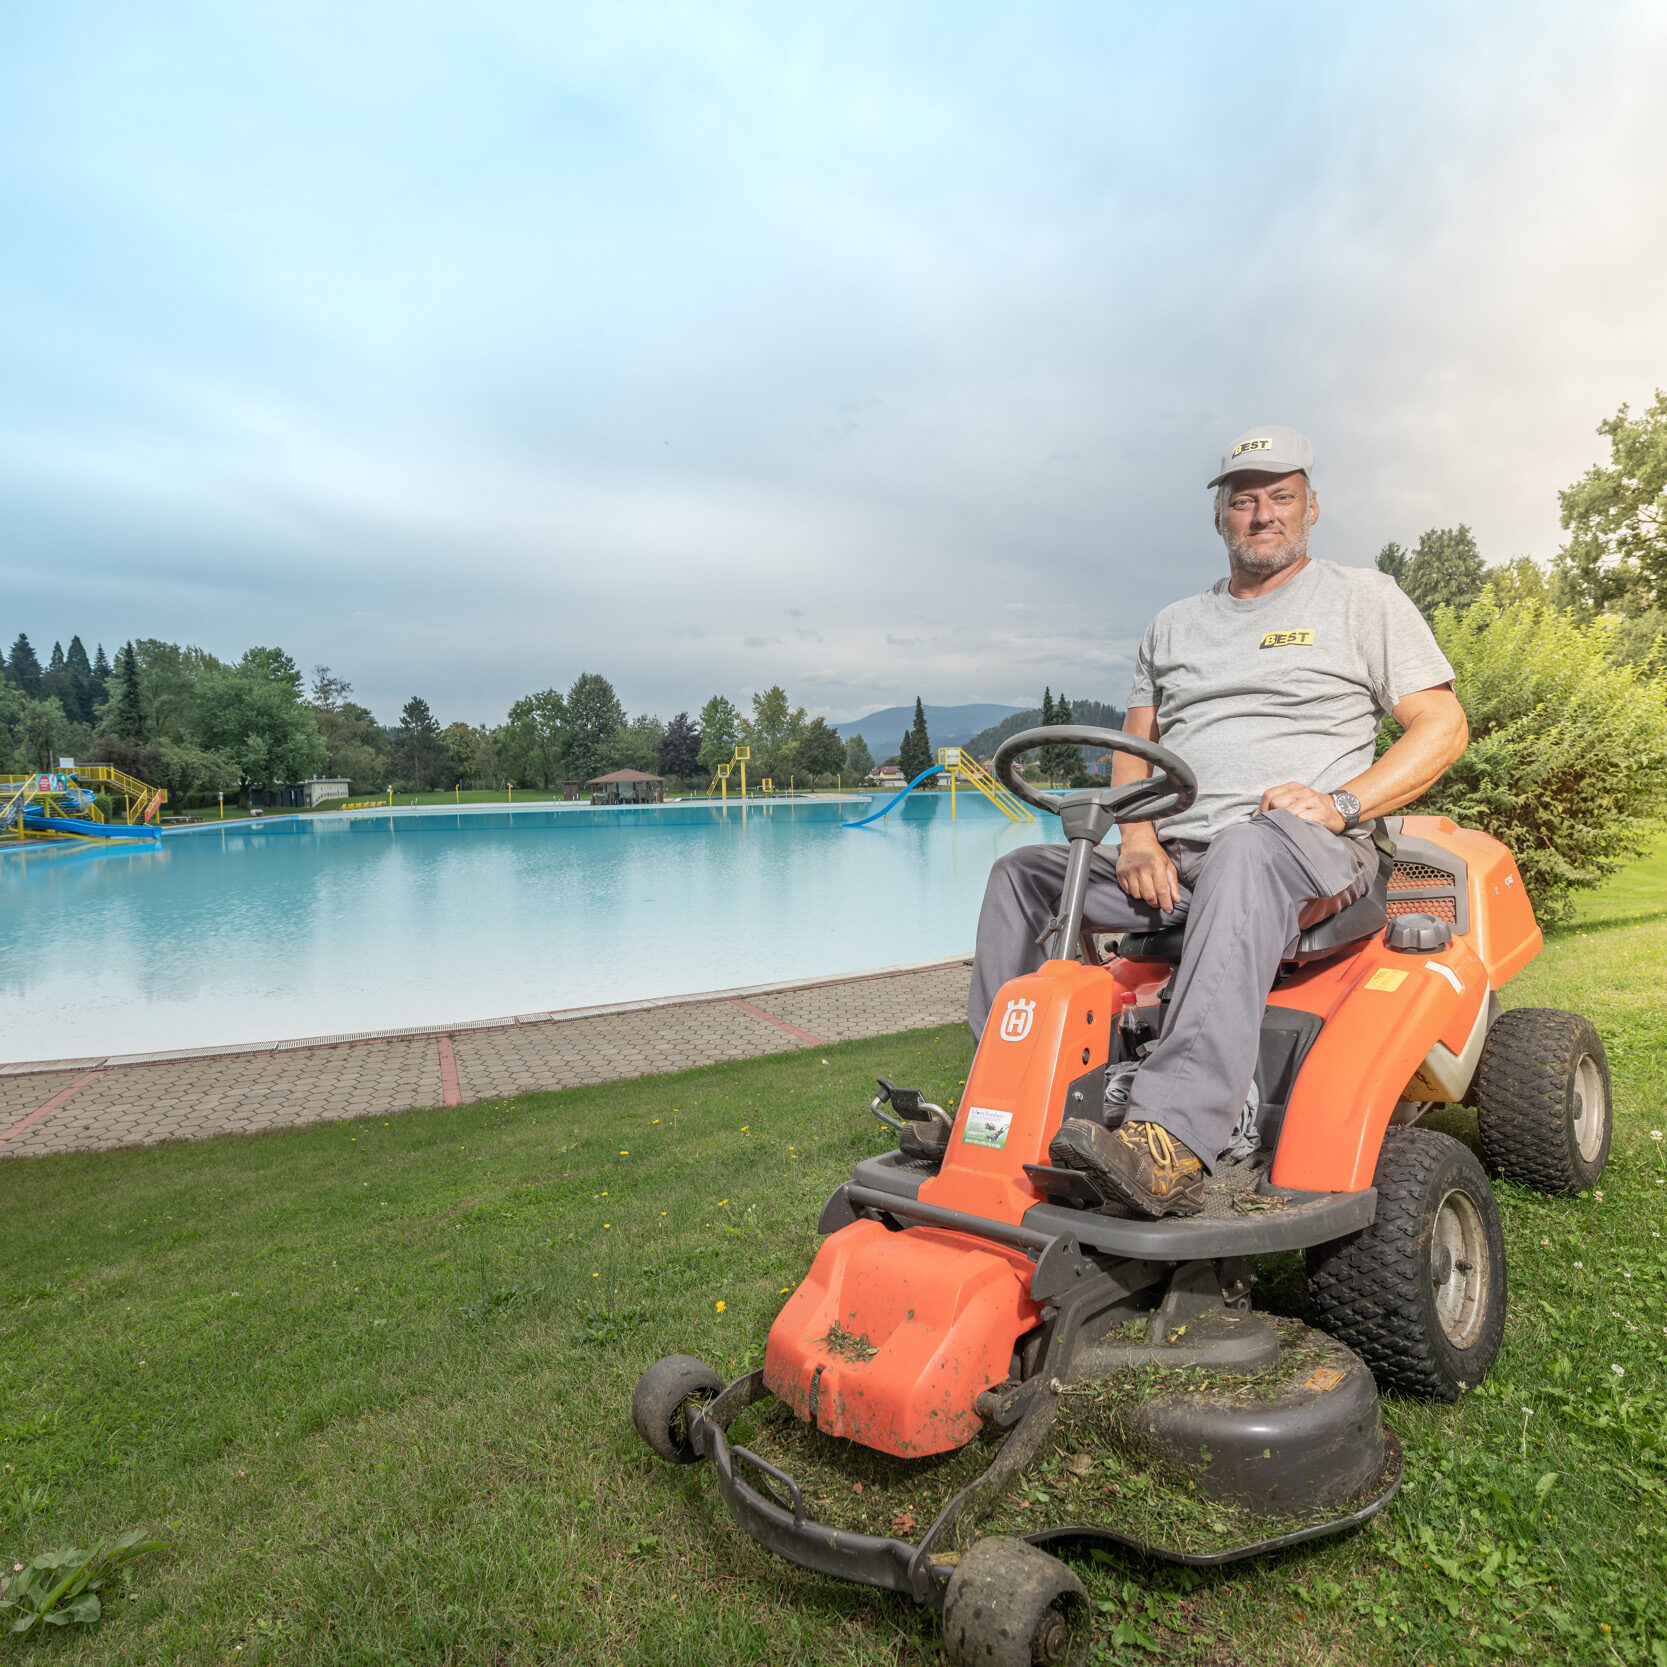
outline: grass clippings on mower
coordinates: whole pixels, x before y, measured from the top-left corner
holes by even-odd
[[[1237,1406],[1274,1401],[1317,1370],[1323,1370],[1332,1350],[1300,1321],[1275,1318],[1282,1350],[1277,1364],[1253,1375],[1144,1365],[1066,1388],[1057,1419],[1037,1459],[950,1537],[945,1549],[964,1545],[979,1533],[1026,1535],[1067,1523],[1098,1527],[1168,1550],[1207,1557],[1349,1515],[1381,1491],[1374,1485],[1353,1502],[1275,1517],[1211,1498],[1200,1489],[1197,1475],[1154,1458],[1138,1429],[1138,1410],[1160,1396],[1185,1395]],[[1007,1435],[988,1429],[964,1449],[923,1459],[893,1457],[817,1430],[777,1401],[738,1418],[731,1437],[796,1479],[811,1519],[845,1532],[918,1538],[959,1490],[980,1476],[996,1459]]]

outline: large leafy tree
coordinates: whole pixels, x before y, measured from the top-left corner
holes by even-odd
[[[236,766],[242,786],[266,788],[299,781],[322,772],[329,757],[314,714],[301,700],[301,675],[287,655],[276,649],[250,649],[235,667],[210,671],[201,678],[197,692],[194,741],[200,748],[221,754]]]
[[[752,750],[749,774],[756,780],[768,778],[784,784],[796,767],[797,744],[806,721],[806,709],[793,707],[781,685],[772,685],[769,689],[752,695],[752,715],[744,723],[744,739]]]
[[[495,734],[496,754],[510,780],[536,785],[547,792],[562,773],[564,734],[567,718],[567,705],[559,690],[549,689],[520,698],[510,708],[506,723]]]
[[[843,739],[820,715],[805,726],[798,743],[797,770],[807,780],[834,775],[844,769],[846,750]]]
[[[1395,579],[1398,584],[1404,584],[1408,562],[1408,558],[1403,548],[1398,542],[1390,541],[1381,548],[1376,558],[1376,568]]]
[[[648,775],[658,773],[665,725],[653,714],[643,714],[616,730],[605,752],[606,769],[633,769]]]
[[[736,706],[723,695],[712,695],[704,705],[699,716],[699,728],[701,739],[698,761],[703,770],[714,772],[721,766],[730,761],[741,732],[741,716]]]
[[[402,710],[400,722],[390,734],[390,761],[398,772],[407,776],[415,792],[421,793],[425,777],[433,784],[436,770],[447,756],[439,725],[426,701],[419,696],[412,696]]]
[[[859,732],[846,739],[843,772],[854,784],[860,784],[875,767],[875,762],[864,738]]]
[[[1611,453],[1609,466],[1594,466],[1579,481],[1559,494],[1562,525],[1571,534],[1558,565],[1578,598],[1590,606],[1632,615],[1667,607],[1667,390],[1657,389],[1653,405],[1634,419],[1626,404],[1598,426],[1598,433],[1609,438]]]
[[[1478,596],[1485,581],[1485,566],[1471,530],[1462,523],[1455,528],[1425,531],[1406,566],[1401,588],[1428,619],[1441,607],[1461,609]]]
[[[911,780],[933,763],[933,754],[921,698],[917,696],[913,721],[910,728],[904,735],[899,751],[899,767],[906,781]]]
[[[626,724],[626,714],[610,681],[600,674],[580,673],[565,696],[566,722],[563,740],[564,761],[568,774],[582,782],[593,778],[606,769],[611,744],[617,732]]]
[[[701,767],[700,758],[702,735],[691,720],[687,711],[681,711],[667,724],[661,742],[659,765],[660,773],[669,777],[687,777],[695,775]]]
[[[178,645],[154,639],[142,639],[135,643],[141,694],[149,731],[156,736],[178,738],[190,734],[194,727],[198,686],[205,673],[222,668],[222,662],[200,647]]]

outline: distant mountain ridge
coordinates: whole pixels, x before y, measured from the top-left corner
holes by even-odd
[[[990,757],[1003,740],[1026,729],[1039,726],[1042,720],[1040,707],[1009,716],[975,734],[963,744],[980,759]],[[1121,729],[1125,716],[1124,710],[1109,704],[1087,699],[1072,699],[1068,697],[1074,723],[1109,729]]]
[[[954,706],[923,705],[931,746],[966,745],[975,734],[1020,712],[1018,707],[991,703],[973,703]],[[897,753],[903,734],[913,725],[914,707],[912,702],[906,706],[895,706],[833,726],[843,739],[860,733],[877,762]]]

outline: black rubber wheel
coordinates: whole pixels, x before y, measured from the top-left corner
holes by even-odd
[[[1484,1158],[1490,1170],[1514,1182],[1549,1194],[1575,1195],[1595,1185],[1606,1167],[1612,1139],[1611,1087],[1605,1051],[1594,1025],[1577,1013],[1525,1007],[1504,1013],[1492,1027],[1479,1060],[1473,1092]]]
[[[1364,1358],[1380,1388],[1426,1399],[1450,1401],[1482,1380],[1501,1345],[1507,1306],[1506,1263],[1498,1210],[1486,1174],[1470,1149],[1448,1135],[1417,1127],[1390,1127],[1386,1132],[1376,1171],[1377,1214],[1363,1231],[1307,1251],[1308,1288],[1317,1326]]]
[[[1073,1572],[1059,1560],[1021,1540],[994,1536],[978,1540],[961,1558],[951,1575],[944,1602],[944,1653],[951,1667],[1075,1667],[1085,1659],[1091,1629],[1085,1590]]]
[[[712,1400],[724,1387],[723,1379],[710,1367],[696,1357],[675,1355],[659,1360],[645,1372],[635,1388],[632,1405],[632,1420],[640,1436],[660,1458],[672,1463],[687,1464],[700,1458],[690,1442],[687,1427],[687,1408],[690,1401],[705,1402]]]

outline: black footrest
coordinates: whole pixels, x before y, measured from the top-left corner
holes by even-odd
[[[1096,1209],[1107,1203],[1104,1195],[1089,1176],[1078,1170],[1025,1163],[1023,1168],[1031,1183],[1046,1196],[1055,1202],[1079,1208]]]

